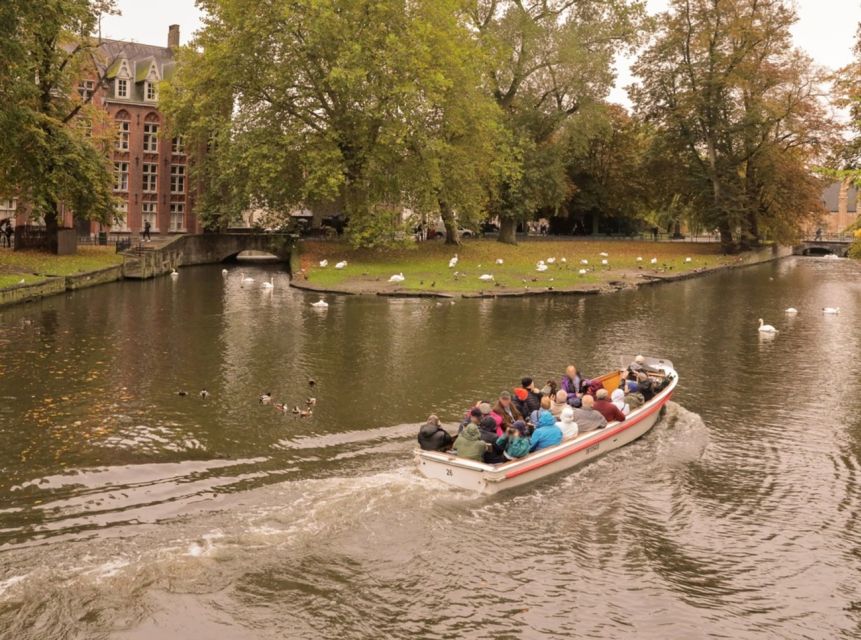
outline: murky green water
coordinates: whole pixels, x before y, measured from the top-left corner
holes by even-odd
[[[184,269],[179,279],[110,285],[0,312],[0,637],[19,640],[73,638],[169,639],[590,637],[599,638],[857,638],[861,633],[861,531],[859,527],[861,447],[861,269],[846,260],[800,259],[603,297],[437,302],[333,297],[325,313],[309,307],[314,298],[287,288],[287,276],[276,271],[274,292],[260,289],[267,268],[245,267],[257,283],[241,286],[239,267],[222,279],[221,267]],[[413,472],[410,455],[418,422],[433,411],[453,420],[473,399],[490,396],[529,373],[543,382],[574,360],[587,372],[603,372],[631,351],[663,355],[675,361],[682,380],[666,419],[646,438],[578,471],[495,498],[480,498],[424,482]],[[311,419],[283,415],[257,401],[265,390],[292,407],[310,396],[309,378],[316,380],[317,410]],[[774,340],[757,335],[759,316],[781,329]],[[822,316],[822,306],[840,306],[840,316]],[[789,305],[801,310],[795,319],[782,314]]]

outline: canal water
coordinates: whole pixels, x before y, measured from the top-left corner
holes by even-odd
[[[846,260],[790,259],[771,264],[605,296],[443,302],[365,297],[330,298],[328,311],[311,308],[317,297],[289,289],[287,275],[270,267],[185,268],[178,278],[113,284],[0,312],[0,639],[79,639],[482,638],[858,638],[861,634],[861,277],[859,266]],[[581,469],[495,497],[484,498],[422,481],[411,468],[417,425],[432,411],[453,422],[474,399],[489,398],[529,373],[542,383],[574,360],[588,374],[616,367],[618,354],[638,352],[671,358],[680,372],[680,386],[665,419],[648,436]],[[257,401],[264,391],[291,406],[318,398],[313,417],[283,415]],[[771,339],[756,332],[760,316],[781,331]],[[822,315],[824,306],[840,306],[840,315]],[[272,275],[274,290],[259,286]],[[242,284],[242,270],[256,282]]]

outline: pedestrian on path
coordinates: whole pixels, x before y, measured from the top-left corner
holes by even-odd
[[[143,237],[145,241],[151,241],[151,223],[147,220],[144,224]]]

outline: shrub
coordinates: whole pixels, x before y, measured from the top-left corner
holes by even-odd
[[[848,254],[848,257],[856,259],[861,260],[861,240],[856,240],[850,247]]]

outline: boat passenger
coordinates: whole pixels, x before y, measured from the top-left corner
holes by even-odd
[[[556,382],[552,380],[548,380],[545,384],[540,391],[541,396],[547,396],[554,399],[558,390],[558,386]]]
[[[625,402],[625,393],[621,388],[617,388],[612,392],[611,397],[611,402],[626,416],[630,413],[631,407]]]
[[[579,432],[583,433],[606,427],[607,421],[603,415],[594,409],[594,398],[590,395],[584,395],[582,399],[582,407],[574,409],[574,420],[578,423]]]
[[[651,379],[644,373],[638,374],[637,382],[640,392],[643,396],[646,402],[650,401],[655,395]]]
[[[625,415],[614,403],[610,401],[610,395],[607,389],[603,388],[596,391],[594,403],[594,409],[601,413],[608,422],[623,422],[625,419]]]
[[[536,428],[531,437],[530,452],[536,451],[559,444],[562,440],[562,431],[556,424],[555,420],[550,412],[542,409],[539,413]]]
[[[452,452],[461,457],[474,460],[482,463],[484,454],[487,449],[487,445],[481,438],[478,427],[475,424],[471,423],[465,427],[463,431],[455,441]]]
[[[598,391],[604,388],[603,383],[597,379],[592,380],[584,381],[584,393],[595,397]]]
[[[559,386],[564,390],[570,395],[578,396],[579,394],[582,382],[582,378],[578,372],[576,366],[572,364],[566,367],[566,371]]]
[[[515,422],[523,417],[516,406],[513,403],[510,392],[504,391],[499,396],[498,400],[493,409],[491,415],[497,421],[498,429],[498,436],[503,436],[506,431]]]
[[[541,397],[539,404],[539,408],[532,412],[529,417],[529,423],[535,427],[537,426],[541,411],[545,411],[550,412],[551,406],[551,399],[548,397]]]
[[[645,402],[645,398],[639,390],[639,386],[636,381],[626,381],[626,391],[624,399],[626,404],[630,407],[631,410],[635,410],[642,406]]]
[[[529,394],[528,394],[527,390],[521,387],[514,388],[514,397],[512,401],[523,417],[528,416],[530,412],[526,403]]]
[[[523,402],[526,412],[521,411],[521,415],[528,415],[540,408],[540,401],[541,397],[536,388],[531,377],[524,377],[521,381],[521,388],[525,390],[527,395]]]
[[[524,457],[529,453],[531,443],[526,434],[527,426],[523,420],[517,420],[508,429],[505,435],[499,438],[496,443],[496,447],[502,450],[505,461],[509,461]]]
[[[497,422],[491,415],[483,416],[478,426],[481,439],[485,442],[491,444],[495,443],[498,437],[497,426]]]
[[[554,417],[558,419],[566,406],[568,406],[568,393],[563,389],[559,389],[556,394],[556,396],[551,398],[550,410]]]
[[[477,426],[480,421],[482,417],[481,411],[477,406],[481,403],[477,403],[475,407],[467,411],[464,418],[459,425],[458,434],[460,434],[467,425],[471,422]]]
[[[579,432],[578,424],[574,420],[574,409],[570,406],[566,404],[560,415],[559,420],[556,424],[562,432],[564,439],[572,438],[577,436]]]
[[[432,451],[446,451],[452,447],[453,440],[450,434],[440,426],[439,418],[435,415],[428,416],[427,423],[420,428],[418,436],[418,442],[421,449]]]

